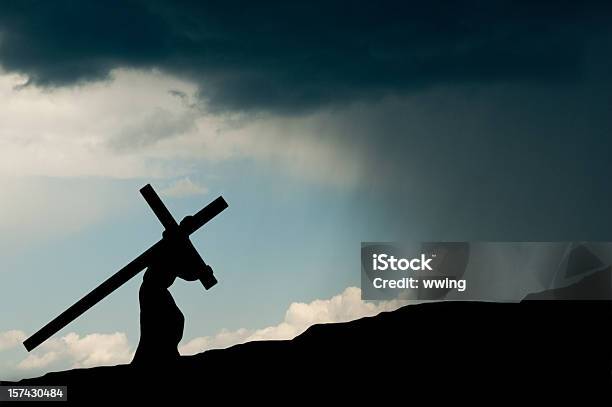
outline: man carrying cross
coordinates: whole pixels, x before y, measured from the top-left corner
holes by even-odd
[[[194,281],[200,278],[200,270],[193,266],[197,264],[188,258],[192,253],[186,250],[180,240],[181,236],[173,236],[171,231],[166,230],[163,234],[164,244],[163,249],[156,253],[145,273],[139,292],[140,314],[140,341],[132,363],[137,366],[166,365],[176,361],[179,356],[177,346],[182,338],[184,325],[184,316],[176,304],[168,289],[174,282],[177,277],[187,281]]]
[[[145,185],[140,192],[164,227],[163,238],[133,260],[24,341],[24,345],[29,352],[129,280],[145,268],[147,269],[139,292],[141,337],[137,350],[132,363],[137,366],[153,366],[166,365],[179,359],[177,347],[183,335],[184,317],[168,290],[177,277],[189,281],[199,280],[207,291],[217,283],[212,270],[203,260],[189,239],[190,235],[228,207],[223,197],[219,197],[192,216],[187,216],[178,224],[150,185]]]

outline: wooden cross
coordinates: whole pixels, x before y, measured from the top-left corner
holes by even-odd
[[[129,263],[55,318],[23,342],[24,346],[29,352],[89,309],[143,270],[148,267],[156,252],[162,250],[162,246],[169,243],[167,239],[174,239],[190,254],[190,258],[197,262],[197,266],[200,271],[200,280],[207,290],[217,283],[210,267],[206,264],[188,238],[193,233],[229,206],[221,195],[194,215],[186,217],[179,225],[151,186],[148,184],[140,190],[144,198],[168,233],[167,235]]]

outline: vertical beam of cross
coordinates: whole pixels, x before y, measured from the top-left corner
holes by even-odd
[[[179,225],[178,224],[152,187],[149,183],[146,186],[140,189],[140,192],[155,214],[159,220],[166,230],[173,231],[177,229]]]

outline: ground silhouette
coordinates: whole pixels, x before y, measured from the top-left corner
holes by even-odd
[[[610,384],[611,338],[609,327],[612,320],[612,308],[609,301],[525,301],[517,304],[460,302],[444,302],[405,306],[398,310],[346,323],[315,325],[293,340],[252,342],[220,350],[210,350],[194,356],[181,357],[171,366],[141,368],[131,365],[72,370],[47,374],[38,378],[22,380],[19,384],[43,384],[68,385],[69,402],[76,404],[88,402],[116,402],[122,400],[180,401],[195,400],[205,402],[269,401],[274,404],[294,404],[301,400],[322,401],[340,400],[347,401],[421,400],[440,400],[479,394],[486,390],[499,389],[492,402],[521,394],[530,399],[538,395],[549,398],[577,390],[588,390],[584,397],[591,397],[593,390]]]

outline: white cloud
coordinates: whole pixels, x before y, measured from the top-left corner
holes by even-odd
[[[349,287],[341,293],[329,299],[322,300],[318,299],[308,303],[292,303],[287,310],[283,321],[277,325],[255,330],[240,329],[233,331],[224,330],[213,336],[200,337],[192,339],[179,347],[181,354],[195,354],[209,349],[222,348],[245,342],[260,340],[274,340],[291,339],[305,331],[309,327],[316,324],[328,323],[345,322],[368,316],[372,316],[384,311],[393,311],[408,302],[394,301],[364,302],[361,298],[361,290],[356,287]]]
[[[24,340],[27,338],[25,332],[18,330],[10,330],[5,332],[0,332],[0,351],[12,348],[20,344]]]
[[[59,359],[59,354],[54,351],[50,351],[42,354],[32,354],[18,364],[18,368],[26,370],[39,369],[43,369],[52,363]]]
[[[180,346],[179,349],[180,353],[184,355],[191,355],[210,349],[215,349],[226,348],[240,343],[244,343],[248,341],[253,332],[253,331],[243,328],[233,331],[227,330],[223,330],[213,336],[197,337]]]
[[[120,71],[115,73],[114,80],[68,88],[59,88],[49,91],[32,87],[14,88],[23,79],[16,75],[0,75],[0,96],[3,101],[3,108],[0,112],[0,174],[21,176],[32,175],[67,177],[98,176],[121,178],[163,176],[172,172],[160,164],[149,161],[147,155],[133,151],[118,151],[112,146],[118,137],[137,139],[136,145],[143,144],[144,137],[155,139],[161,136],[157,131],[181,131],[183,127],[157,129],[154,118],[161,117],[168,122],[185,114],[184,104],[176,97],[168,93],[169,88],[180,89],[192,94],[196,88],[187,83],[155,72],[146,74],[133,71]],[[126,134],[131,131],[135,134]]]
[[[212,162],[234,159],[252,158],[264,163],[282,167],[287,173],[316,179],[323,182],[355,182],[360,162],[343,146],[337,146],[324,130],[333,114],[328,113],[300,117],[217,115],[206,113],[197,101],[197,86],[187,81],[154,71],[120,70],[113,71],[112,80],[44,91],[35,87],[18,87],[26,78],[13,74],[0,73],[0,97],[3,101],[0,119],[0,176],[96,177],[125,178],[168,178],[188,175],[198,168],[194,164],[201,160]]]
[[[196,195],[201,195],[206,193],[209,191],[206,187],[193,182],[189,177],[185,177],[176,181],[168,186],[160,190],[160,194],[164,196],[171,197],[184,197]]]
[[[75,333],[70,333],[59,339],[51,339],[42,344],[39,351],[34,351],[18,364],[19,369],[31,371],[39,371],[53,369],[57,370],[61,369],[87,367],[127,363],[131,361],[133,354],[126,335],[123,333],[117,332],[112,334],[101,334],[97,333],[86,335],[82,337]]]

